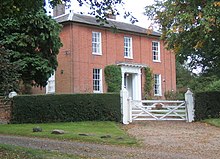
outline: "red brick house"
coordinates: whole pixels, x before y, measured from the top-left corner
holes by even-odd
[[[104,68],[108,65],[115,64],[121,66],[122,74],[122,87],[126,87],[129,91],[130,95],[135,99],[141,99],[144,82],[145,80],[142,74],[143,70],[142,67],[150,67],[153,71],[155,81],[154,84],[154,94],[155,98],[163,98],[166,91],[176,90],[175,55],[171,52],[166,50],[165,47],[164,42],[160,40],[160,34],[156,32],[152,32],[151,34],[147,34],[147,30],[138,26],[117,21],[113,19],[109,19],[109,23],[102,26],[98,23],[97,24],[95,17],[72,13],[61,15],[55,18],[63,27],[60,35],[63,45],[58,56],[58,67],[56,71],[55,76],[50,79],[47,88],[42,90],[45,93],[79,93],[90,92],[101,93],[107,91],[104,74]],[[118,30],[114,33],[111,26],[116,26]],[[40,93],[36,90],[33,90],[33,93]]]

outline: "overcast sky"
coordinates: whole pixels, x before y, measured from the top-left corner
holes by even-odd
[[[132,15],[137,18],[139,22],[135,23],[135,25],[138,25],[145,28],[147,28],[150,24],[152,22],[148,21],[147,17],[143,15],[144,9],[145,6],[153,4],[154,0],[124,0],[125,4],[124,5],[125,10],[128,11],[132,12]],[[85,7],[79,7],[78,2],[76,0],[72,0],[71,9],[72,10],[77,13],[78,12],[88,12],[89,9]],[[123,18],[123,14],[124,12],[122,7],[118,9],[120,10],[121,15],[116,17],[116,20],[127,22],[129,23],[129,19],[127,19],[127,20]]]

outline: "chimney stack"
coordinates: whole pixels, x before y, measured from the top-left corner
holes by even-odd
[[[107,18],[116,20],[116,15],[114,15],[112,10],[108,10],[107,17]]]
[[[63,14],[65,14],[65,4],[58,4],[58,5],[54,7],[53,12],[53,17],[55,17],[59,16]]]

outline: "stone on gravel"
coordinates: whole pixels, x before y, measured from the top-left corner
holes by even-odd
[[[64,130],[62,130],[54,129],[51,134],[64,134]]]
[[[119,137],[115,139],[119,140],[124,140],[124,138],[122,137]]]
[[[111,136],[109,135],[105,135],[103,136],[99,137],[101,138],[111,138]]]
[[[87,134],[79,134],[77,135],[84,136],[90,136]]]
[[[42,132],[42,128],[38,127],[34,127],[36,128],[33,128],[33,132]]]

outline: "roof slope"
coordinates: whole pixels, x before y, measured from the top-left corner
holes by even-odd
[[[100,23],[97,22],[95,17],[90,16],[86,15],[78,14],[71,12],[72,13],[62,15],[54,18],[59,23],[70,22],[74,22],[86,24],[91,25],[100,26]],[[120,30],[132,32],[144,34],[147,34],[147,29],[143,28],[133,24],[130,24],[122,22],[116,21],[117,20],[108,19],[109,24],[104,24],[104,27],[110,28],[115,26],[116,28]],[[157,36],[161,36],[161,34],[157,32],[153,31],[150,35]]]

